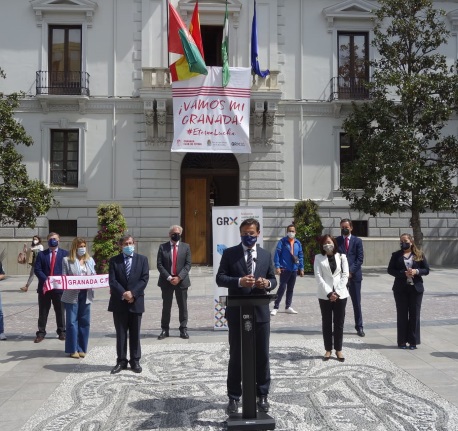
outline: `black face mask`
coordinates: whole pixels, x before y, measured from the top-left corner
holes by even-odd
[[[409,243],[401,242],[400,244],[400,248],[405,251],[406,250],[408,250],[411,246],[411,244]]]
[[[345,228],[341,229],[341,234],[344,236],[348,236],[350,234],[350,230],[348,228]]]
[[[178,242],[180,240],[181,236],[179,233],[173,233],[171,236],[171,238],[173,241]]]

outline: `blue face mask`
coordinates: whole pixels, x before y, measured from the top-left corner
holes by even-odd
[[[58,240],[54,238],[50,238],[48,241],[48,246],[51,247],[57,247],[59,242],[58,241]]]
[[[124,246],[123,249],[123,253],[130,256],[134,251],[135,250],[135,246],[134,245],[130,245],[128,246]]]
[[[245,235],[240,237],[243,244],[245,246],[250,248],[256,244],[257,240],[257,236]]]

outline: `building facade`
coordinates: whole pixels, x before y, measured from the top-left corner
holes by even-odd
[[[15,115],[35,141],[31,148],[20,148],[30,176],[57,187],[55,195],[60,204],[39,220],[36,230],[0,226],[0,240],[9,257],[5,265],[10,273],[25,272],[14,262],[20,247],[36,233],[45,236],[51,230],[58,230],[68,240],[77,235],[92,239],[97,232],[97,208],[100,203],[116,202],[122,205],[130,232],[137,238],[139,251],[155,262],[158,246],[167,236],[169,225],[180,224],[184,227],[185,240],[191,244],[194,264],[211,264],[211,212],[213,206],[262,206],[264,215],[264,242],[271,250],[291,220],[293,207],[299,200],[310,199],[318,203],[325,232],[338,235],[340,218],[348,217],[356,221],[358,231],[362,233],[366,251],[366,265],[386,265],[390,255],[397,247],[400,233],[411,232],[408,214],[371,216],[352,211],[339,190],[341,165],[352,158],[352,149],[341,128],[353,100],[364,100],[366,96],[362,82],[370,78],[371,71],[362,60],[377,56],[370,44],[373,37],[372,11],[378,4],[370,0],[256,0],[260,66],[272,72],[265,78],[253,76],[250,120],[251,154],[188,154],[170,152],[173,133],[172,93],[168,65],[172,61],[167,48],[167,0],[7,0],[2,2],[0,21],[0,65],[8,76],[0,84],[0,90],[5,93],[22,90],[27,93]],[[452,265],[456,263],[458,220],[454,213],[426,213],[422,220],[426,252],[435,265]],[[254,0],[228,0],[230,66],[249,66],[251,29]],[[199,0],[199,6],[206,56],[217,66],[226,2],[222,0]],[[434,2],[446,12],[446,20],[452,33],[450,43],[442,48],[452,63],[457,59],[458,0]],[[173,4],[188,25],[194,8],[194,0],[173,0]],[[449,133],[458,133],[458,122],[454,118],[446,128]]]

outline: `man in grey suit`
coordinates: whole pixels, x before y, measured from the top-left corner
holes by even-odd
[[[188,339],[187,324],[188,320],[187,297],[188,287],[191,285],[189,276],[189,272],[191,268],[191,252],[189,244],[182,242],[181,237],[183,230],[181,226],[174,225],[169,228],[169,236],[170,240],[160,245],[157,256],[157,267],[160,274],[157,285],[161,288],[163,303],[161,323],[161,333],[158,337],[159,341],[169,336],[169,329],[173,296],[174,292],[179,310],[180,332],[180,337],[184,339]]]
[[[243,221],[240,226],[241,244],[224,250],[216,277],[216,282],[219,287],[228,287],[228,296],[235,295],[262,295],[274,289],[277,285],[271,254],[266,250],[255,244],[260,233],[260,223],[255,219],[251,218]],[[267,399],[271,382],[269,358],[270,324],[270,314],[269,305],[255,306],[256,328],[256,385],[258,410],[267,413],[270,407]],[[242,395],[241,376],[241,344],[240,321],[240,307],[234,306],[225,308],[229,331],[229,358],[227,384],[227,393],[229,400],[226,410],[228,415],[238,412],[239,399]]]
[[[111,258],[109,264],[109,273],[110,297],[108,311],[113,312],[113,318],[116,331],[117,363],[110,373],[115,374],[127,368],[127,339],[129,340],[130,360],[131,370],[137,373],[141,373],[142,369],[140,365],[141,352],[140,339],[140,331],[142,314],[145,310],[144,303],[144,291],[149,280],[149,267],[147,257],[133,252],[135,248],[134,238],[130,235],[125,235],[120,242],[122,249],[121,253]]]

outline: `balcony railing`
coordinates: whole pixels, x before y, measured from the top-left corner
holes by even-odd
[[[75,95],[88,96],[90,95],[89,86],[89,74],[86,72],[77,71],[67,72],[60,72],[38,71],[36,73],[36,95]]]
[[[367,79],[361,78],[339,76],[337,77],[333,77],[330,82],[330,89],[331,91],[329,101],[337,100],[365,100],[370,98],[369,90],[367,88]]]

